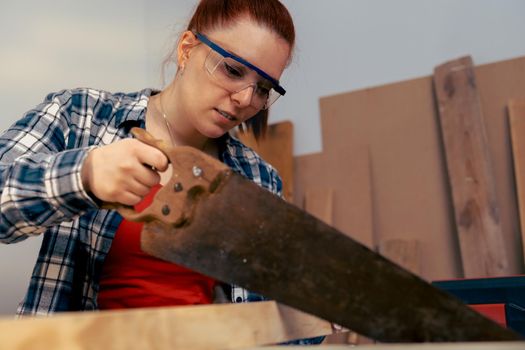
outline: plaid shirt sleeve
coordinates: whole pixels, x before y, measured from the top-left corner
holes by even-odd
[[[64,221],[70,220],[91,208],[96,208],[96,204],[86,192],[83,187],[80,175],[80,170],[89,148],[68,149],[67,145],[73,135],[71,121],[72,96],[66,90],[60,93],[48,95],[44,102],[28,112],[0,136],[0,242],[13,243],[42,232],[48,227]]]

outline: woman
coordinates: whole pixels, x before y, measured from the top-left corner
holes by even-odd
[[[277,195],[281,195],[281,181],[274,169],[227,132],[243,123],[256,130],[265,130],[267,108],[284,92],[278,81],[290,59],[294,43],[294,27],[288,11],[278,0],[202,0],[173,52],[179,68],[172,82],[161,92],[146,90],[129,94],[114,94],[92,89],[67,90],[48,95],[44,102],[29,112],[0,136],[0,240],[5,243],[14,243],[36,234],[45,234],[27,294],[17,310],[20,315],[47,314],[63,311],[130,308],[212,303],[217,281],[181,267],[160,260],[141,252],[140,245],[141,224],[125,221],[116,211],[100,210],[105,201],[136,206],[139,210],[149,205],[155,193],[172,175],[165,155],[158,150],[130,137],[130,129],[135,126],[144,128],[155,137],[175,146],[189,145],[216,157],[236,171]],[[233,303],[257,300],[263,298],[234,286],[226,292]],[[318,338],[301,344],[320,342]]]
[[[144,128],[156,137],[176,146],[190,145],[216,157],[236,171],[277,195],[281,195],[281,181],[274,169],[241,143],[229,136],[228,131],[243,124],[256,130],[264,130],[267,108],[286,91],[279,85],[279,80],[292,55],[295,37],[293,22],[286,8],[277,0],[202,0],[173,51],[178,67],[174,80],[161,92],[148,89],[128,94],[114,94],[92,89],[66,90],[48,95],[44,102],[29,112],[0,136],[0,241],[13,244],[35,234],[45,234],[27,293],[18,310],[19,315],[44,314],[66,311],[209,303],[213,301],[216,282],[209,278],[142,253],[139,246],[140,224],[126,222],[116,211],[100,210],[105,201],[143,208],[150,203],[155,193],[170,177],[171,170],[164,153],[131,137],[130,129],[135,126]],[[234,286],[229,294],[233,302],[249,301],[254,295]]]

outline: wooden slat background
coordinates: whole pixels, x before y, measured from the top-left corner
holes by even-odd
[[[484,119],[478,92],[472,59],[468,56],[447,62],[435,68],[434,83],[436,95],[449,183],[451,184],[451,193],[458,238],[460,245],[463,270],[465,277],[473,278],[491,276],[502,276],[510,274],[506,252],[504,248],[499,206],[496,197],[492,162],[488,147]]]
[[[421,257],[421,276],[428,280],[436,280],[463,277],[463,273],[458,240],[455,233],[455,222],[446,170],[446,165],[439,127],[439,122],[431,75],[406,81],[325,97],[320,100],[323,141],[323,154],[345,149],[350,154],[356,153],[358,148],[367,145],[369,150],[374,245],[381,241],[396,239],[418,240]],[[484,120],[490,156],[493,162],[497,204],[500,208],[502,234],[504,238],[504,248],[507,254],[510,274],[519,274],[524,270],[516,193],[514,180],[506,105],[510,98],[523,96],[525,89],[525,57],[513,59],[474,67],[481,107],[485,116]],[[338,164],[323,170],[328,173],[340,169],[347,160],[342,158]],[[334,202],[334,211],[339,210]]]
[[[280,122],[268,125],[266,136],[257,142],[252,133],[248,132],[238,134],[237,137],[246,145],[253,149],[266,161],[276,168],[283,181],[283,194],[288,201],[292,201],[294,196],[294,180],[293,157],[293,124],[289,121]]]
[[[512,145],[513,153],[514,173],[516,184],[519,209],[522,245],[522,251],[525,252],[525,170],[525,90],[523,93],[524,97],[520,99],[510,99],[508,106],[509,118],[511,133]]]

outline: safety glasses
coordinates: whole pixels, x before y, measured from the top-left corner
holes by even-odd
[[[286,93],[285,89],[279,85],[279,81],[273,78],[264,71],[245,60],[227,51],[207,38],[206,36],[200,33],[194,33],[198,40],[211,48],[206,58],[204,66],[209,75],[222,87],[231,93],[237,93],[246,89],[251,88],[251,106],[258,109],[268,109],[278,98]]]

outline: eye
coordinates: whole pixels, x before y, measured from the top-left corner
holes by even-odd
[[[263,97],[268,97],[270,93],[270,89],[267,88],[267,87],[259,85],[257,85],[256,92],[257,95]]]
[[[242,70],[239,69],[225,62],[224,63],[224,69],[226,73],[229,77],[238,79],[243,77],[244,74],[243,74]]]

